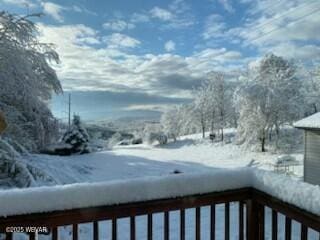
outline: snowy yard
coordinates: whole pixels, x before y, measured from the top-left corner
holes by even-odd
[[[44,155],[32,155],[30,160],[33,165],[46,170],[46,172],[56,180],[56,184],[63,184],[79,182],[89,182],[104,181],[151,176],[167,175],[172,173],[176,170],[182,172],[191,173],[205,171],[213,171],[220,168],[234,168],[248,166],[252,166],[268,170],[274,170],[270,164],[274,163],[280,154],[273,154],[268,152],[264,153],[246,150],[234,144],[212,143],[208,140],[201,140],[198,135],[183,136],[180,140],[161,146],[156,146],[144,144],[124,146],[117,146],[111,150],[88,154],[63,157]],[[298,166],[293,169],[296,176],[301,176],[302,172],[302,166]],[[303,155],[299,153],[293,155],[297,160],[302,161]],[[46,185],[47,183],[39,183]]]

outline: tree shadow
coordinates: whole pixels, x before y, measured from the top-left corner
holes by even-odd
[[[179,174],[212,171],[220,169],[215,167],[209,166],[199,163],[177,160],[165,161],[161,161],[140,157],[128,155],[116,155],[115,153],[106,151],[107,152],[100,152],[83,155],[71,156],[55,156],[40,154],[37,157],[37,162],[35,159],[32,163],[39,166],[50,165],[47,169],[50,169],[49,175],[57,179],[57,184],[66,184],[82,182],[96,182],[116,180],[121,180],[137,178],[149,176],[167,176],[179,171]],[[41,182],[41,185],[48,185],[44,182]]]
[[[159,145],[155,146],[158,148],[169,149],[177,149],[185,146],[189,146],[194,145],[196,144],[195,140],[191,139],[182,139],[184,140],[179,140],[175,142],[170,142],[167,144],[163,145]]]

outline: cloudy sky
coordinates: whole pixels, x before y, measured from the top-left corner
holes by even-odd
[[[90,0],[54,0],[50,1],[34,0],[0,0],[0,8],[19,14],[38,12],[46,13],[41,19],[36,19],[40,32],[41,41],[54,43],[61,59],[61,64],[54,65],[65,91],[73,93],[73,110],[88,118],[106,118],[118,116],[149,114],[155,115],[169,104],[188,102],[191,96],[191,89],[198,84],[210,70],[223,70],[233,75],[264,54],[270,52],[290,58],[295,58],[301,61],[318,61],[320,54],[319,40],[320,24],[320,0],[163,0],[159,1],[149,0],[110,0],[106,1]],[[62,117],[66,98],[55,98],[53,109],[57,116]]]

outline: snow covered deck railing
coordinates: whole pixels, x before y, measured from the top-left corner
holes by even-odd
[[[28,231],[30,226],[49,228],[52,240],[59,239],[63,226],[72,225],[72,240],[78,239],[80,223],[89,223],[92,230],[92,239],[97,240],[101,234],[107,232],[107,227],[101,221],[108,220],[111,224],[110,235],[112,240],[116,240],[119,233],[118,229],[127,229],[121,222],[121,218],[128,218],[129,223],[127,239],[139,240],[138,235],[145,231],[145,238],[150,240],[161,230],[165,240],[171,239],[172,227],[177,234],[174,239],[185,239],[191,231],[195,240],[200,240],[203,233],[212,240],[221,235],[227,240],[237,237],[239,239],[260,240],[267,236],[277,239],[278,231],[278,213],[285,215],[285,227],[283,232],[286,240],[298,232],[293,228],[292,219],[300,223],[299,234],[303,240],[308,238],[308,228],[320,232],[320,187],[297,181],[287,177],[264,171],[246,168],[234,170],[224,170],[194,175],[188,174],[180,174],[163,177],[152,177],[127,181],[120,181],[101,183],[81,184],[0,191],[0,232],[4,232],[7,239],[14,239],[17,233],[11,234],[12,230]],[[138,230],[141,221],[137,222],[138,216],[146,216],[145,230]],[[159,224],[157,213],[163,214],[160,227],[155,225]],[[36,235],[32,230],[29,234],[30,239],[35,239]],[[194,210],[194,216],[186,214],[189,208]],[[267,221],[271,222],[270,232],[266,231]],[[223,228],[219,227],[219,221],[224,223]],[[172,221],[172,216],[177,217],[176,221]],[[190,222],[194,224],[190,231]],[[89,239],[87,235],[81,239]],[[208,231],[203,231],[204,225]]]

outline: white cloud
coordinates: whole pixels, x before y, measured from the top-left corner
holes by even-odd
[[[86,8],[82,6],[74,5],[70,8],[68,9],[75,11],[73,12],[84,13],[90,15],[97,16],[97,13]]]
[[[320,6],[319,1],[287,0],[281,1],[275,0],[265,1],[241,0],[240,3],[245,4],[246,12],[246,18],[243,24],[234,28],[229,28],[222,17],[214,14],[207,17],[202,35],[207,45],[220,43],[222,40],[234,44],[238,44],[242,47],[254,49],[261,55],[270,52],[289,58],[294,58],[302,60],[313,59],[318,58],[319,47],[314,43],[318,41],[318,34],[320,31],[320,15],[318,14]]]
[[[186,4],[184,0],[174,0],[168,7],[168,9],[162,8],[156,6],[149,11],[151,18],[158,19],[164,22],[166,24],[161,26],[162,28],[167,29],[180,29],[189,27],[195,24],[195,19],[193,15],[190,11],[190,5]]]
[[[175,50],[175,46],[176,46],[175,42],[171,40],[170,40],[166,42],[164,46],[164,49],[168,52],[174,51]]]
[[[61,14],[62,11],[66,9],[65,8],[57,4],[50,2],[42,2],[41,4],[43,8],[44,13],[47,14],[59,22],[63,22],[64,20],[62,15]]]
[[[191,87],[200,79],[204,78],[207,72],[214,70],[221,71],[231,71],[244,66],[250,59],[243,56],[241,52],[219,47],[208,47],[204,49],[197,50],[187,57],[172,53],[175,49],[175,43],[171,40],[164,44],[164,49],[169,53],[163,54],[134,54],[134,49],[142,44],[139,40],[122,33],[115,33],[105,36],[90,27],[83,25],[72,25],[54,26],[40,25],[42,41],[55,43],[62,63],[54,66],[66,90],[102,90],[123,91],[135,89],[150,94],[157,94],[172,97],[177,96],[181,97],[189,96]],[[236,39],[248,45],[256,47],[260,55],[270,51],[283,56],[304,59],[315,58],[320,55],[320,47],[311,42],[305,42],[311,40],[317,40],[317,36],[320,31],[319,26],[320,16],[314,15],[306,17],[303,21],[287,26],[288,22],[294,21],[300,16],[312,11],[309,7],[299,8],[289,11],[290,7],[286,9],[270,10],[259,10],[260,17],[250,17],[245,21],[244,25],[237,28],[229,29],[221,16],[217,15],[210,15],[206,20],[202,37],[206,41],[221,39],[231,41]],[[188,19],[185,14],[189,7],[179,8],[176,4],[183,4],[183,0],[176,0],[175,5],[171,5],[166,9],[161,9],[170,13],[169,15],[157,13],[153,16],[150,11],[133,14],[129,22],[121,20],[115,24],[108,24],[108,28],[119,31],[123,31],[128,28],[128,23],[148,22],[154,18],[163,20],[162,25],[170,27],[182,27],[178,24],[186,23]],[[265,33],[279,26],[283,26],[280,31],[256,42],[252,41],[255,37]],[[286,17],[279,17],[286,12]],[[248,4],[256,4],[253,0]],[[252,7],[249,11],[254,12]]]
[[[89,37],[83,37],[76,40],[80,43],[92,45],[100,44],[101,42],[100,40],[94,37],[93,37],[87,36]]]
[[[304,60],[319,60],[320,58],[320,47],[316,45],[309,44],[301,46],[297,44],[290,42],[285,42],[287,43],[282,43],[274,46],[271,48],[267,47],[269,48],[262,49],[263,53],[272,52],[276,53],[278,55],[288,58]]]
[[[191,9],[189,5],[183,0],[175,0],[169,5],[169,9],[176,14],[183,14],[190,10]]]
[[[2,1],[3,3],[13,5],[24,8],[36,8],[34,7],[38,6],[31,1],[27,0],[0,0],[0,2]]]
[[[253,14],[259,14],[260,18],[255,18],[247,23],[246,25],[234,31],[236,36],[242,38],[247,45],[252,45],[260,47],[277,44],[290,41],[308,41],[317,40],[320,29],[319,20],[320,22],[320,15],[316,13],[320,6],[318,2],[306,2],[299,0],[288,1],[283,1],[280,3],[271,1],[269,8],[262,8],[266,5],[258,4],[254,5],[250,11]],[[276,6],[272,8],[272,2]]]
[[[131,22],[134,23],[142,23],[149,22],[150,20],[149,16],[147,14],[137,13],[133,13],[132,17],[131,18]]]
[[[118,33],[114,33],[110,35],[105,37],[104,39],[108,45],[108,47],[113,48],[123,47],[128,48],[134,48],[138,46],[141,42],[140,41],[136,39],[131,37],[124,34]]]
[[[230,12],[228,13],[233,13],[235,11],[231,3],[230,4],[230,0],[218,0],[220,4],[222,4],[226,11]]]
[[[119,31],[129,30],[135,28],[135,25],[131,23],[128,23],[122,20],[118,19],[116,20],[112,20],[107,22],[103,24],[103,28],[106,29],[115,31]]]
[[[168,10],[155,6],[157,7],[152,8],[150,11],[150,13],[153,18],[157,18],[163,21],[168,21],[172,19],[173,19],[174,15],[169,11]]]
[[[182,97],[189,96],[192,88],[193,84],[197,84],[198,79],[202,79],[208,71],[225,69],[231,66],[240,65],[240,53],[223,49],[207,49],[203,51],[195,53],[188,57],[184,57],[168,53],[155,55],[153,54],[147,54],[137,55],[128,53],[127,48],[137,46],[141,42],[126,35],[117,33],[104,37],[98,32],[91,28],[84,25],[73,25],[51,26],[40,24],[39,27],[41,35],[40,41],[54,43],[57,47],[57,52],[60,54],[61,64],[54,66],[65,90],[82,90],[86,91],[91,90],[133,91],[142,91],[149,94],[157,94],[170,97]],[[107,46],[103,47],[91,45],[101,39],[108,42]]]
[[[220,38],[224,36],[224,32],[226,29],[226,25],[223,21],[223,19],[220,15],[216,14],[212,14],[207,17],[205,22],[204,31],[202,35],[203,39],[207,40],[213,38]]]

